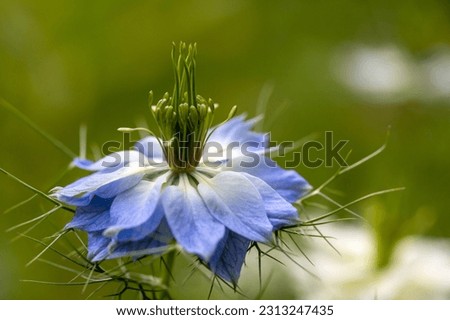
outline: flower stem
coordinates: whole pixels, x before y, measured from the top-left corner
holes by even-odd
[[[175,260],[176,252],[175,250],[170,250],[172,251],[169,251],[165,258],[163,262],[165,267],[165,271],[163,277],[163,284],[166,289],[162,292],[161,300],[162,299],[170,299],[171,297],[169,292],[171,281],[172,278],[173,280],[173,276],[172,272]]]

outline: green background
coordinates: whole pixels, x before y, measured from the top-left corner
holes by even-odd
[[[147,107],[147,93],[151,88],[157,97],[172,89],[171,43],[181,41],[198,43],[198,92],[220,103],[217,120],[224,118],[231,106],[238,105],[240,113],[257,114],[257,103],[263,88],[274,88],[266,109],[265,127],[277,141],[296,140],[315,132],[322,142],[325,131],[333,131],[335,139],[349,140],[344,153],[352,151],[349,161],[354,162],[382,146],[390,126],[388,146],[382,154],[334,182],[335,199],[344,203],[374,191],[402,186],[406,191],[376,198],[354,207],[377,231],[378,265],[381,269],[389,260],[391,248],[398,239],[411,234],[441,237],[450,237],[449,182],[450,96],[430,98],[425,91],[400,93],[400,99],[388,99],[381,102],[351,89],[336,76],[335,63],[346,48],[359,47],[376,48],[389,46],[399,48],[416,64],[428,59],[440,48],[448,50],[450,35],[450,6],[447,0],[358,1],[354,0],[330,1],[116,1],[61,1],[1,0],[0,5],[0,96],[9,101],[39,126],[78,153],[80,124],[88,126],[88,147],[113,139],[121,139],[116,128],[151,120]],[[0,216],[0,299],[38,299],[82,298],[79,288],[40,285],[20,282],[24,278],[66,282],[71,276],[38,262],[28,267],[24,265],[40,251],[39,246],[26,239],[11,241],[23,228],[8,233],[3,230],[34,217],[49,207],[45,201],[35,200],[19,209]],[[41,190],[49,191],[71,160],[45,140],[14,115],[0,107],[0,166]],[[6,176],[0,175],[0,213],[33,194]],[[32,236],[40,239],[53,233],[71,219],[69,214],[60,212],[31,232]],[[297,170],[316,187],[335,171],[337,167],[312,169],[301,166]],[[288,287],[281,283],[271,283],[265,298],[293,298]],[[80,176],[81,172],[75,171],[58,182],[64,184]]]

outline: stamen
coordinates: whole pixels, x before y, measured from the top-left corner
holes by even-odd
[[[174,87],[172,97],[167,91],[164,96],[153,106],[153,92],[149,91],[149,104],[152,114],[156,121],[161,137],[163,148],[169,165],[172,170],[176,172],[192,172],[200,162],[206,142],[209,137],[214,117],[214,112],[218,105],[210,98],[206,99],[196,93],[196,82],[195,78],[196,70],[196,57],[197,51],[196,44],[185,45],[182,41],[178,47],[178,52],[175,44],[173,45],[172,54],[172,60],[174,71]],[[233,117],[236,112],[236,107],[233,107],[226,121]]]

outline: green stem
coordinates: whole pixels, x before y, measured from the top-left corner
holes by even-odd
[[[78,154],[76,154],[67,147],[60,141],[55,138],[40,128],[30,119],[26,115],[21,112],[15,107],[3,98],[0,98],[0,105],[20,119],[25,123],[31,128],[38,133],[48,141],[72,159],[76,158]]]
[[[170,250],[166,256],[165,263],[165,268],[163,278],[163,284],[166,289],[162,294],[162,299],[166,299],[171,297],[170,296],[169,292],[172,276],[172,272],[175,260],[176,252],[175,250]]]

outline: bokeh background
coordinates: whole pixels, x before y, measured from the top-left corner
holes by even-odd
[[[335,245],[343,255],[334,253],[323,240],[305,245],[315,264],[307,267],[323,278],[320,286],[299,268],[266,262],[267,273],[272,275],[263,297],[268,299],[321,298],[450,298],[448,243],[450,235],[449,193],[450,169],[450,3],[446,0],[292,1],[225,1],[187,0],[132,1],[2,0],[0,5],[0,95],[74,152],[79,153],[79,128],[82,123],[88,127],[88,152],[108,140],[121,138],[115,128],[148,122],[152,126],[147,106],[147,93],[151,88],[157,96],[172,89],[171,43],[181,41],[198,43],[198,92],[220,103],[218,119],[225,117],[230,107],[236,104],[240,111],[255,116],[259,106],[266,105],[265,129],[278,141],[297,140],[314,132],[322,142],[325,131],[333,131],[335,139],[349,140],[343,153],[351,152],[349,162],[357,161],[382,145],[390,131],[386,150],[366,164],[334,181],[329,194],[342,204],[375,191],[403,185],[405,191],[375,198],[351,207],[367,219],[329,227],[327,234],[336,238]],[[85,297],[79,287],[41,285],[20,281],[26,279],[69,281],[72,275],[40,262],[24,267],[42,248],[25,238],[12,241],[24,228],[6,232],[10,227],[39,215],[50,206],[44,201],[35,199],[20,208],[0,216],[0,299],[76,299]],[[71,160],[2,106],[0,112],[0,166],[41,190],[49,191]],[[32,193],[4,175],[0,175],[0,213],[29,197]],[[206,298],[210,283],[195,279],[176,288],[174,298]],[[31,237],[42,238],[52,234],[70,220],[70,214],[60,212],[31,232]],[[296,169],[316,187],[338,168],[307,168],[300,166]],[[254,257],[250,256],[242,281],[243,288],[256,288]],[[69,182],[83,173],[76,171],[59,180],[59,184]],[[217,289],[214,298],[243,298],[228,292],[223,294]],[[102,299],[104,292],[93,296]]]

